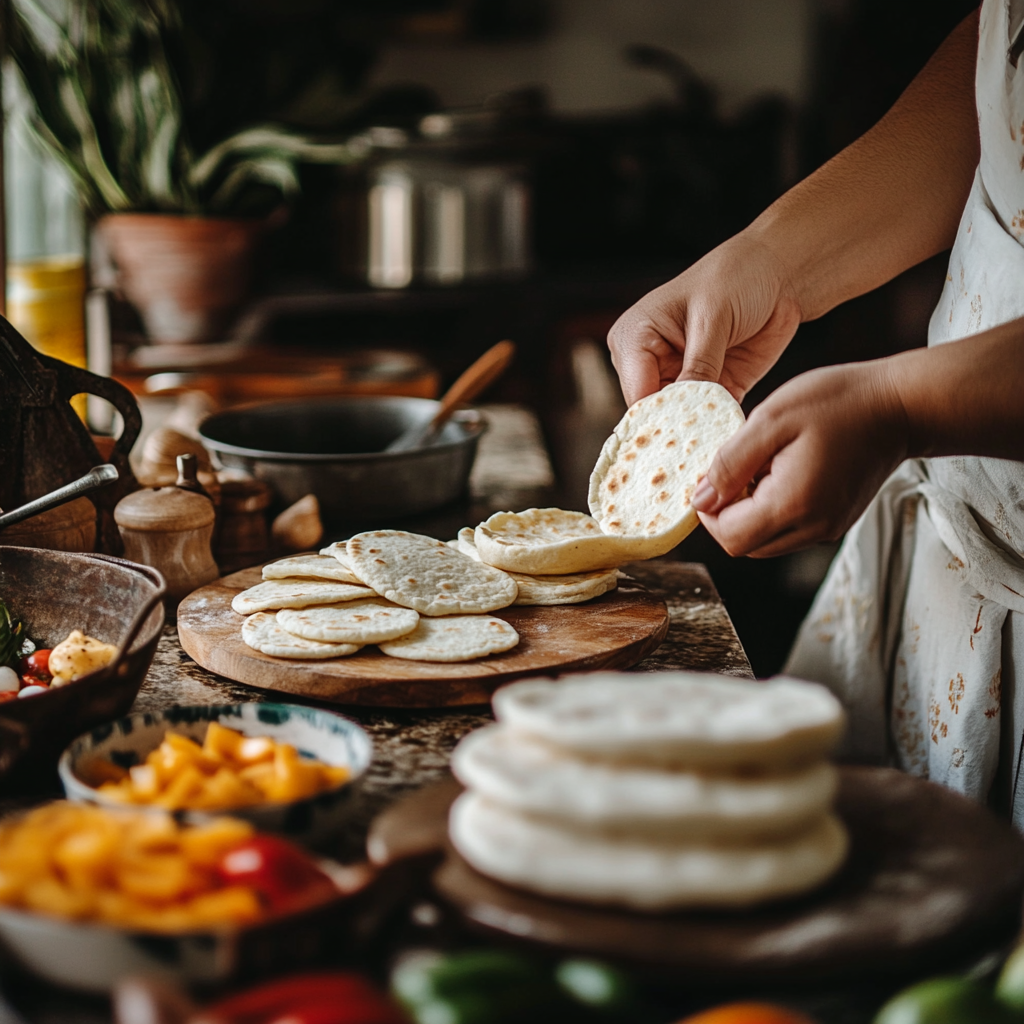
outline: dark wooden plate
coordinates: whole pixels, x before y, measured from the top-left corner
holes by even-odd
[[[488,703],[496,686],[516,678],[605,668],[620,669],[633,666],[656,648],[667,635],[669,620],[666,604],[632,581],[622,580],[617,590],[579,605],[507,608],[493,614],[511,623],[520,634],[520,643],[511,651],[470,662],[450,664],[409,661],[385,656],[372,646],[351,657],[322,661],[296,661],[267,656],[248,647],[241,639],[242,616],[232,610],[231,601],[237,593],[262,581],[261,567],[254,567],[222,578],[190,594],[178,607],[177,622],[181,647],[204,668],[244,684],[320,700],[346,704],[410,707],[437,707]]]
[[[437,893],[475,930],[645,968],[690,984],[804,984],[889,978],[916,973],[937,973],[1010,939],[1019,926],[1024,877],[1024,839],[986,809],[942,787],[891,769],[843,768],[838,810],[851,834],[851,853],[844,868],[828,885],[804,897],[748,911],[653,914],[551,900],[492,881],[473,870],[449,847],[432,880]],[[380,864],[445,848],[447,810],[460,788],[454,781],[416,792],[377,818],[368,839],[371,857]]]

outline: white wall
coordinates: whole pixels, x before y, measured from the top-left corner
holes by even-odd
[[[621,110],[670,96],[668,80],[652,72],[629,67],[622,58],[622,48],[631,43],[653,43],[679,54],[718,88],[726,109],[734,107],[761,91],[776,91],[799,101],[805,89],[812,7],[812,0],[551,0],[555,20],[551,31],[536,43],[458,45],[420,41],[395,44],[385,50],[371,80],[373,85],[421,81],[437,90],[446,106],[474,105],[494,93],[529,85],[545,85],[553,109],[565,113]]]

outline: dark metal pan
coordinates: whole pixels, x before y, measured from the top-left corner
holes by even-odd
[[[482,415],[474,410],[459,411],[427,448],[387,453],[383,449],[412,425],[429,422],[440,403],[427,399],[400,397],[351,397],[268,403],[229,410],[209,417],[199,430],[204,445],[218,456],[224,466],[241,468],[270,484],[283,504],[290,504],[309,493],[316,494],[325,524],[387,522],[440,508],[464,495],[479,439],[487,426]]]

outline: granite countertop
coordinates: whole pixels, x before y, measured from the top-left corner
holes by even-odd
[[[308,701],[351,717],[366,729],[374,742],[374,761],[364,782],[362,803],[339,853],[349,859],[360,856],[368,822],[385,806],[404,792],[438,780],[446,773],[450,752],[461,736],[491,720],[489,706],[431,710],[359,707]],[[698,564],[659,560],[627,566],[623,569],[667,602],[671,624],[664,643],[632,671],[645,672],[681,669],[714,671],[747,678],[752,676],[749,663],[727,613],[705,567]],[[200,667],[181,648],[174,626],[165,627],[153,664],[132,711],[157,711],[174,705],[234,703],[295,698],[264,692],[227,680]]]

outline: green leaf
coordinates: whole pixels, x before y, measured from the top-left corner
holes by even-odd
[[[172,0],[69,0],[59,7],[40,0],[11,0],[9,51],[15,70],[18,116],[39,143],[68,167],[83,204],[92,215],[127,210],[197,213],[246,211],[275,192],[287,200],[299,192],[298,163],[351,163],[366,154],[356,142],[316,140],[273,125],[253,127],[226,138],[197,159],[188,137],[183,97],[168,53],[179,53],[183,29],[177,3]]]
[[[24,636],[24,628],[22,622],[11,613],[4,601],[0,598],[0,666],[8,666],[17,670],[19,652]]]
[[[276,156],[251,157],[237,163],[230,170],[210,198],[208,205],[210,210],[216,212],[227,211],[238,204],[243,191],[248,187],[255,184],[269,185],[280,191],[285,198],[290,198],[299,192],[300,185],[294,165],[289,161]]]

